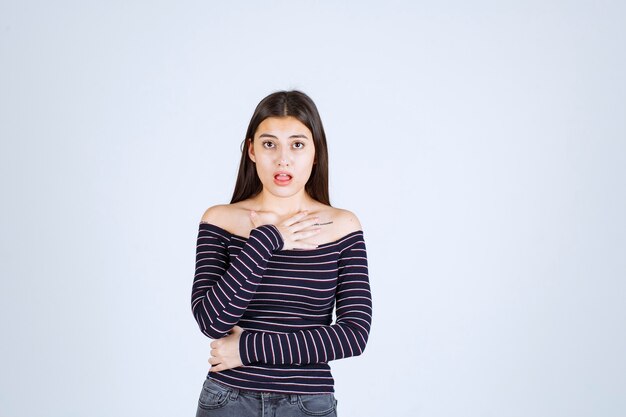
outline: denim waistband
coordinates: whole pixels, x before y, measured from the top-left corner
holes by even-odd
[[[299,395],[310,395],[308,394],[282,393],[269,391],[257,391],[246,389],[242,389],[233,387],[213,378],[211,378],[212,381],[221,386],[225,389],[230,391],[230,398],[235,399],[240,395],[248,397],[252,397],[260,399],[277,399],[284,398],[288,400],[289,402],[294,403],[296,402]],[[316,394],[310,394],[313,395],[318,395]]]

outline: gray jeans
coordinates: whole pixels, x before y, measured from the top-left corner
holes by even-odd
[[[198,402],[196,417],[290,417],[313,416],[337,417],[337,401],[333,393],[321,394],[290,394],[244,390],[230,387],[207,377],[203,385]]]

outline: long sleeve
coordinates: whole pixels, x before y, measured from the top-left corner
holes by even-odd
[[[227,245],[229,240],[222,229],[208,223],[200,223],[197,241],[195,274],[192,287],[191,306],[193,314],[203,334],[213,339],[217,339],[226,335],[239,320],[244,313],[260,282],[269,260],[274,252],[282,249],[284,242],[280,233],[274,225],[263,225],[251,230],[249,238],[236,259],[230,262]]]
[[[276,364],[297,364],[324,363],[334,360],[359,355],[364,351],[369,335],[372,317],[372,301],[369,282],[366,249],[362,236],[343,250],[338,261],[338,278],[335,298],[336,302],[336,324],[322,326],[291,332],[267,332],[251,330],[244,330],[239,341],[241,359],[244,366],[255,363]]]

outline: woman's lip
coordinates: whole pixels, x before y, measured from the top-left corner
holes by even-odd
[[[287,185],[291,182],[292,178],[290,175],[287,180],[279,179],[278,176],[277,174],[275,177],[274,175],[274,180],[275,184],[280,185]]]
[[[275,173],[274,178],[282,177],[283,179],[286,175],[290,180],[292,177],[292,175],[288,173],[284,172],[277,172],[279,173]]]

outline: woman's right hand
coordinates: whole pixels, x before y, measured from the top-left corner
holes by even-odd
[[[317,234],[321,231],[321,226],[312,226],[319,222],[319,218],[315,216],[308,216],[308,211],[304,210],[291,217],[284,221],[278,222],[275,225],[279,231],[284,241],[283,250],[298,249],[313,249],[318,247],[318,245],[300,241]],[[251,220],[255,228],[265,224],[274,224],[267,222],[263,222],[258,213],[251,209],[250,214]]]

